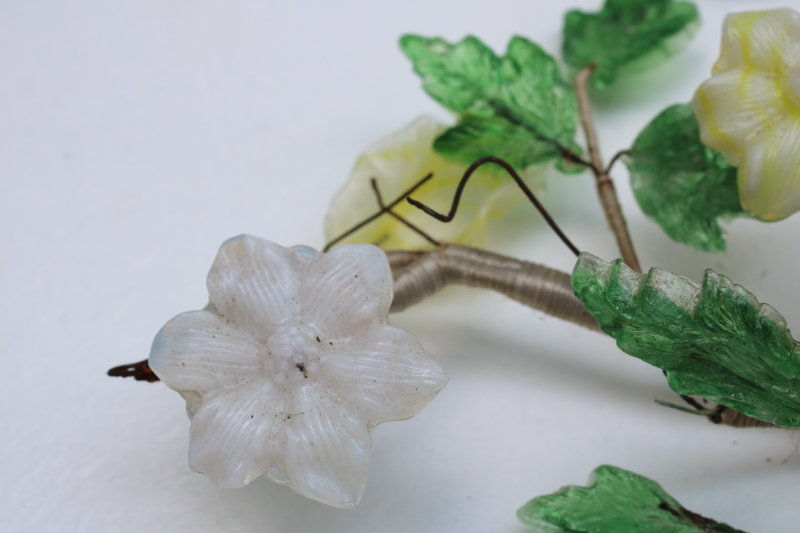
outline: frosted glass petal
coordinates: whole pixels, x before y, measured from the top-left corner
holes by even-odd
[[[265,340],[280,324],[296,315],[296,304],[294,300],[299,288],[299,280],[292,266],[289,254],[285,248],[265,240],[248,235],[241,235],[223,243],[208,275],[207,284],[211,301],[220,315],[233,322],[239,327],[248,331],[258,340]]]
[[[154,372],[171,388],[178,391],[207,391],[221,386],[226,383],[252,376],[259,366],[258,357],[258,347],[249,336],[211,311],[191,311],[177,316],[168,322],[157,335],[152,346],[149,363]]]
[[[387,316],[393,295],[393,279],[385,254],[374,246],[363,244],[341,246],[311,262],[303,270],[301,296],[304,320],[309,324],[317,327],[325,337],[338,339],[363,333],[376,324],[380,318]]]
[[[294,423],[287,432],[286,453],[286,473],[294,490],[307,497],[337,507],[352,507],[359,502],[365,488],[369,459],[370,439],[366,424],[356,413],[335,402],[336,398],[321,390],[309,387],[299,396],[301,412],[293,418]]]
[[[326,376],[334,387],[348,397],[371,426],[387,421],[408,419],[418,413],[446,385],[447,377],[439,364],[426,352],[415,338],[401,329],[388,325],[384,325],[370,331],[368,335],[361,336],[336,346],[336,351],[326,360]]]
[[[282,427],[286,422],[284,413],[290,410],[285,407],[278,393],[269,383],[262,381],[251,385],[217,393],[214,398],[206,402],[197,410],[192,422],[189,455],[190,466],[196,471],[206,474],[215,484],[227,488],[241,487],[264,473],[279,452],[282,442]]]

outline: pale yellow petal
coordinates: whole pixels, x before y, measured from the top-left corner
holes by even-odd
[[[714,67],[714,74],[732,69],[739,68],[782,73],[787,64],[785,46],[793,41],[800,39],[800,14],[790,8],[780,8],[771,10],[750,12],[734,13],[727,16],[724,22],[721,55]]]
[[[692,107],[698,120],[703,143],[723,153],[730,163],[738,167],[738,183],[741,203],[746,212],[756,218],[767,221],[780,220],[800,209],[800,15],[789,7],[765,11],[730,14],[724,23],[721,55],[714,67],[714,76],[699,87],[693,98]]]
[[[449,161],[435,153],[432,148],[434,139],[446,130],[446,126],[427,116],[421,116],[401,130],[375,144],[359,157],[348,181],[335,197],[326,216],[325,227],[326,238],[330,240],[380,210],[370,180],[375,178],[385,203],[390,203],[430,172],[435,176],[411,196],[443,214],[449,211],[456,188],[468,165]],[[474,174],[464,192],[456,219],[446,224],[438,221],[404,201],[397,205],[394,211],[438,240],[478,246],[483,243],[490,212],[496,214],[511,202],[499,202],[492,197],[493,192],[505,186],[511,180],[497,169],[483,167]],[[346,243],[364,242],[378,245],[384,249],[429,249],[433,246],[419,235],[392,217],[384,215],[341,242]],[[535,172],[535,178],[528,181],[537,193],[541,193],[544,181],[541,172]]]
[[[739,166],[748,141],[785,118],[784,99],[783,92],[773,79],[762,73],[735,69],[714,76],[702,84],[695,93],[692,103],[692,107],[699,123],[703,143],[723,153],[731,164]]]
[[[741,202],[746,212],[752,216],[767,221],[773,221],[785,218],[800,209],[800,123],[796,120],[788,119],[765,131],[748,146],[744,163],[739,167],[738,180]]]

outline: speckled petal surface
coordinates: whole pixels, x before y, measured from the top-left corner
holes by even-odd
[[[165,325],[157,335],[153,343],[149,359],[150,365],[162,381],[174,390],[204,392],[218,387],[237,379],[242,375],[251,375],[259,367],[257,345],[232,324],[227,322],[214,313],[207,311],[191,311],[176,316]]]
[[[262,340],[282,323],[296,314],[296,297],[299,287],[299,280],[292,266],[289,252],[281,246],[250,235],[242,235],[228,240],[221,247],[207,278],[207,284],[211,301],[220,315],[256,336]]]
[[[415,415],[434,398],[447,382],[447,377],[439,364],[424,349],[415,338],[403,330],[389,325],[383,325],[360,337],[339,346],[326,362],[326,377],[350,399],[371,426],[387,421],[407,419]]]
[[[304,320],[316,327],[327,337],[338,339],[363,333],[381,321],[385,321],[393,296],[393,279],[385,254],[373,245],[356,244],[339,247],[309,263],[302,272],[301,298]]]
[[[360,500],[365,487],[369,461],[370,437],[366,425],[359,415],[343,404],[333,401],[318,388],[307,387],[298,396],[300,412],[293,418],[294,422],[288,431],[285,454],[286,473],[294,490],[307,497],[333,506],[345,508],[355,506]]]
[[[273,385],[262,381],[232,390],[219,391],[198,409],[192,421],[189,454],[189,462],[192,469],[205,474],[217,485],[227,488],[241,487],[264,473],[275,460],[282,445],[282,430],[286,427],[283,414],[288,410]]]

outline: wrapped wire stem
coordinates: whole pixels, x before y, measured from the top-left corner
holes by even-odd
[[[450,284],[456,284],[492,290],[503,294],[527,306],[587,328],[599,331],[598,323],[573,293],[569,274],[540,265],[465,246],[448,244],[435,251],[430,252],[407,264],[395,272],[395,291],[391,311],[400,311],[423,300]],[[406,257],[407,252],[386,252],[391,263],[400,263],[392,256]]]

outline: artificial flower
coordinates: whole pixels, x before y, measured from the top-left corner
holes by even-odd
[[[378,204],[369,180],[375,178],[385,203],[391,202],[428,174],[433,172],[433,178],[421,186],[412,196],[440,212],[448,212],[457,186],[469,165],[448,160],[433,151],[433,141],[448,128],[427,115],[422,115],[402,129],[373,145],[360,155],[347,182],[334,198],[325,219],[325,237],[331,240],[379,210]],[[394,212],[441,241],[477,246],[483,243],[488,221],[497,218],[518,202],[525,199],[515,183],[500,169],[486,164],[474,173],[464,191],[456,218],[448,224],[443,224],[404,201],[394,207]],[[391,216],[383,216],[341,242],[365,242],[377,245],[386,250],[405,249],[430,249],[432,244]],[[521,176],[538,196],[544,188],[544,165],[525,168]]]
[[[693,98],[692,107],[699,122],[703,143],[721,152],[733,166],[738,167],[738,185],[742,207],[752,216],[767,221],[781,220],[800,209],[800,14],[788,7],[772,10],[729,14],[724,22],[721,53],[713,69],[713,76],[699,87]]]
[[[447,382],[441,367],[409,333],[388,324],[387,316],[393,295],[393,279],[384,253],[370,245],[348,245],[323,255],[306,246],[287,248],[246,234],[224,242],[206,280],[211,300],[205,310],[186,312],[170,320],[155,337],[149,363],[160,379],[185,398],[191,423],[189,458],[191,468],[208,476],[215,484],[229,488],[242,486],[263,474],[309,498],[338,507],[351,507],[359,502],[366,483],[370,446],[369,429],[383,422],[410,418],[426,405]]]

